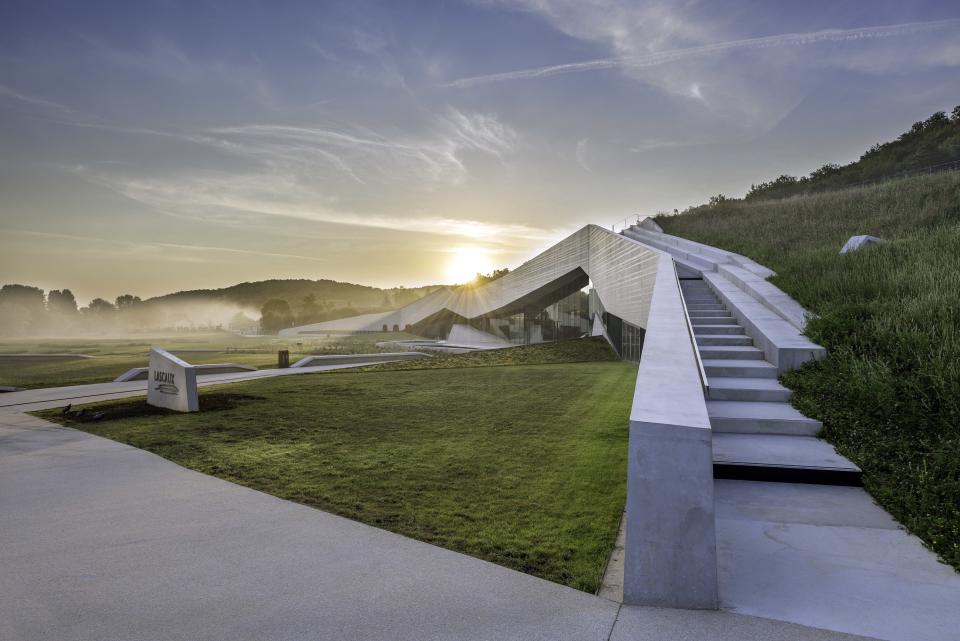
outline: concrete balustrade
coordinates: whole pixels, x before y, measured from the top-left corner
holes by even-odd
[[[661,254],[655,279],[630,420],[623,600],[628,604],[712,610],[718,606],[711,430],[696,357],[684,318],[682,302],[671,257]]]

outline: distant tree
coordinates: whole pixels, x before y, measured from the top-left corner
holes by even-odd
[[[63,317],[68,317],[76,315],[78,307],[75,297],[69,288],[61,290],[51,290],[48,295],[47,300],[47,310]]]
[[[951,119],[953,123],[960,123],[960,104],[952,109],[951,115]]]
[[[298,324],[308,324],[318,322],[324,320],[324,311],[326,306],[324,302],[318,300],[316,294],[308,294],[303,299],[297,318]]]
[[[924,124],[925,129],[928,128],[934,128],[948,125],[950,121],[945,112],[939,111],[931,115]]]
[[[100,298],[96,298],[91,301],[86,309],[90,315],[103,317],[113,315],[116,311],[115,305],[104,299]]]
[[[42,324],[46,310],[46,300],[42,289],[35,287],[16,284],[5,284],[0,290],[0,305],[9,307],[16,306],[21,307],[29,315],[30,321],[35,327]]]
[[[828,163],[810,173],[809,178],[812,180],[822,179],[837,174],[840,170],[840,166],[833,163]]]
[[[716,195],[709,198],[709,206],[715,206],[725,202],[728,200],[728,197],[721,193]]]
[[[257,321],[242,312],[237,312],[229,319],[227,326],[230,331],[247,331],[253,329],[257,326]]]
[[[494,270],[488,274],[484,274],[478,273],[472,282],[467,285],[476,286],[483,285],[501,278],[510,272],[510,268],[502,268]]]
[[[119,296],[115,299],[115,305],[118,310],[123,310],[134,306],[142,302],[138,296],[127,294],[123,295]]]
[[[282,329],[294,326],[294,314],[289,304],[286,300],[274,298],[265,302],[261,309],[261,317],[260,321],[261,331],[265,333],[275,333]]]

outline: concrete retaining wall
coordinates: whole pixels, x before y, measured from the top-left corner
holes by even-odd
[[[307,356],[292,364],[292,368],[326,365],[336,365],[358,363],[377,363],[404,360],[410,360],[429,357],[429,355],[422,352],[385,352],[383,353],[361,354],[327,355]]]
[[[191,365],[195,371],[197,376],[242,372],[247,371],[257,371],[255,367],[230,363],[224,363],[220,364],[209,364]],[[146,380],[148,376],[148,367],[139,367],[130,369],[115,379],[114,382],[122,382],[138,380]]]
[[[672,259],[664,254],[659,259],[630,420],[624,580],[624,604],[713,610],[718,606],[716,541],[714,520],[712,436],[696,355],[685,320],[681,297]]]

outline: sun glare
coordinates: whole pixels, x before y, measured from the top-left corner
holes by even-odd
[[[447,278],[450,283],[461,284],[471,281],[479,273],[486,273],[492,270],[486,251],[478,247],[461,247],[454,249],[446,268]]]

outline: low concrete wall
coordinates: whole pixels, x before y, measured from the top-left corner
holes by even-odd
[[[292,368],[326,365],[336,365],[358,363],[376,363],[424,358],[429,358],[428,354],[421,352],[398,352],[386,353],[358,354],[307,356],[292,364]]]
[[[779,372],[784,373],[798,368],[809,361],[823,358],[826,354],[825,348],[809,340],[798,328],[748,292],[741,288],[739,283],[732,281],[720,272],[711,273],[705,272],[702,277],[754,341],[755,345],[763,351],[765,359],[777,366]]]
[[[698,364],[684,316],[683,305],[672,258],[663,253],[658,266],[630,420],[624,580],[624,604],[697,609],[718,608],[716,540],[714,518],[712,436]]]
[[[220,364],[208,364],[192,365],[198,376],[249,371],[257,371],[255,367],[230,363],[224,363]],[[146,380],[148,376],[148,367],[139,367],[130,369],[115,379],[114,382],[122,382],[138,380]]]
[[[17,353],[15,354],[9,353],[0,354],[0,362],[28,362],[32,363],[92,359],[96,357],[90,355],[69,353]]]

